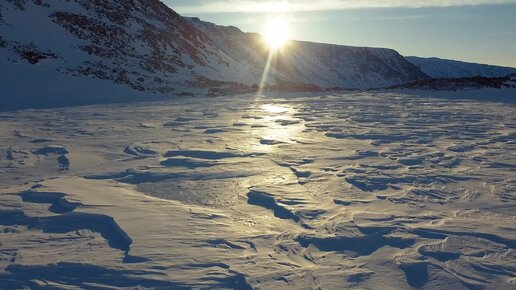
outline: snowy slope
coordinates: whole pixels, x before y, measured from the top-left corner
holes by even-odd
[[[392,49],[355,47],[298,41],[291,41],[284,50],[277,53],[272,59],[270,75],[269,79],[271,83],[286,81],[312,84],[324,88],[338,87],[343,88],[375,88],[404,83],[414,80],[420,80],[428,78],[419,68],[406,61],[401,55]],[[218,47],[227,55],[233,59],[240,60],[247,66],[256,67],[261,78],[265,60],[268,56],[261,37],[256,34],[244,33],[234,27],[224,27],[202,21],[197,18],[188,18],[191,23],[198,29],[212,36]]]
[[[90,78],[104,79],[129,86],[136,90],[166,93],[185,81],[194,79],[199,68],[207,75],[213,74],[220,66],[221,60],[216,48],[210,45],[210,39],[190,26],[183,18],[158,1],[153,0],[141,1],[64,1],[54,0],[35,3],[25,1],[4,3],[2,6],[3,24],[0,30],[6,44],[1,55],[14,63],[29,61],[35,65],[48,65],[50,70],[59,70],[64,74],[86,76]]]
[[[506,67],[464,62],[437,58],[424,58],[411,56],[409,57],[405,57],[408,61],[421,68],[422,71],[433,78],[459,78],[480,76],[485,77],[504,77],[510,74],[516,73],[516,68]]]
[[[233,92],[246,91],[260,83],[268,55],[260,35],[244,33],[233,27],[223,27],[191,18],[184,18],[158,0],[134,0],[130,1],[44,0],[39,1],[11,0],[0,3],[0,60],[2,64],[1,76],[4,98],[41,98],[51,96],[62,98],[78,94],[87,94],[90,88],[97,87],[99,81],[113,87],[104,91],[107,95],[119,90],[120,86],[131,88],[133,92],[145,92],[162,96],[175,95],[185,90],[196,90],[222,86]],[[267,84],[274,85],[283,82],[308,84],[323,87],[360,88],[381,87],[423,79],[428,77],[393,50],[351,47],[299,42],[293,42],[288,49],[274,59]],[[23,82],[38,83],[38,90],[32,90],[18,81],[11,82],[13,72],[23,76]],[[84,84],[79,91],[75,87],[75,82]]]

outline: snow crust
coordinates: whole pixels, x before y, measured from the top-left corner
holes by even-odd
[[[463,99],[430,98],[414,92],[328,94],[324,95],[238,96],[219,98],[187,98],[171,101],[0,112],[0,289],[38,288],[85,289],[97,288],[292,289],[513,289],[516,284],[516,232],[514,210],[516,202],[514,177],[516,124],[514,104]]]

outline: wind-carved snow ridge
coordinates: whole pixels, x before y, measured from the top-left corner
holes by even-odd
[[[9,212],[4,212],[2,222],[5,225],[15,224],[18,225],[25,225],[29,228],[42,230],[43,232],[54,233],[63,233],[72,232],[78,230],[88,230],[100,233],[108,242],[111,247],[122,250],[126,252],[130,250],[131,239],[116,223],[112,217],[104,215],[79,213],[73,211],[78,207],[83,205],[78,202],[70,202],[65,198],[66,194],[57,192],[24,191],[19,194],[24,202],[47,204],[52,204],[47,210],[58,215],[53,216],[36,218],[28,217],[23,213],[16,213],[13,218]]]
[[[29,287],[88,288],[142,288],[303,289],[307,288],[418,289],[450,288],[457,289],[509,289],[514,287],[516,238],[514,222],[515,190],[513,182],[516,116],[512,104],[461,99],[462,91],[453,100],[395,93],[354,93],[334,95],[299,95],[263,98],[223,97],[215,99],[194,98],[145,104],[91,106],[45,110],[12,111],[0,114],[0,204],[0,289]],[[68,170],[60,170],[59,157],[65,156],[71,165]]]

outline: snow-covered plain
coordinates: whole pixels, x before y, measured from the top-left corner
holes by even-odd
[[[337,95],[264,97],[247,95],[218,98],[191,98],[158,103],[144,103],[4,112],[0,116],[0,288],[128,288],[343,289],[516,289],[516,177],[516,110],[513,104],[459,99],[435,99],[401,93],[379,93],[369,92]]]

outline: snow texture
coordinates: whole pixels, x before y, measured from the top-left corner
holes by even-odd
[[[105,289],[346,289],[513,289],[516,285],[516,227],[515,218],[516,118],[514,103],[466,100],[463,92],[455,92],[457,98],[430,98],[414,93],[386,93],[312,94],[271,97],[248,95],[214,98],[188,98],[162,102],[13,111],[0,114],[0,288]]]

